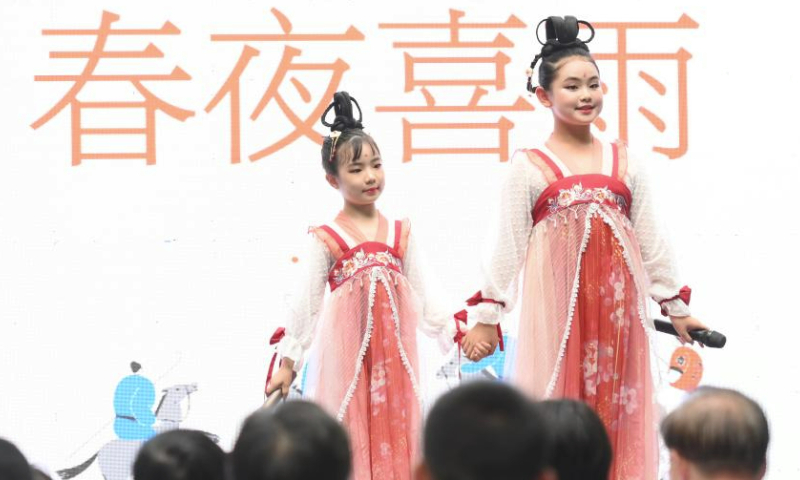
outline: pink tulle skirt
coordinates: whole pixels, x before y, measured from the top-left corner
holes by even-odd
[[[529,247],[518,344],[512,378],[524,391],[537,398],[572,398],[584,401],[598,413],[610,437],[614,455],[610,478],[614,480],[657,479],[658,461],[657,423],[653,381],[650,366],[650,346],[645,328],[644,297],[646,278],[641,263],[641,255],[630,224],[624,218],[605,212],[591,212],[586,208],[545,225],[537,225]]]
[[[651,378],[649,347],[644,329],[639,318],[637,293],[633,279],[624,260],[622,248],[606,225],[599,219],[593,219],[593,232],[582,260],[579,293],[571,326],[562,368],[553,396],[583,400],[597,412],[608,431],[614,455],[610,479],[657,479],[657,439],[652,409],[654,392]]]
[[[358,274],[334,292],[327,306],[319,343],[319,374],[314,396],[328,411],[339,419],[349,433],[353,457],[354,480],[380,479],[410,479],[418,455],[421,419],[417,379],[416,323],[419,310],[417,300],[404,277],[383,269],[372,269]]]

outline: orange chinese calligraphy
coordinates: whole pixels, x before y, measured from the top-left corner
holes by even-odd
[[[688,51],[681,47],[675,53],[631,53],[628,48],[629,44],[628,33],[632,30],[695,29],[699,27],[698,23],[684,13],[677,22],[602,22],[592,23],[596,30],[609,29],[616,32],[617,52],[605,53],[593,52],[593,56],[598,62],[611,61],[616,62],[618,106],[618,138],[629,141],[630,117],[630,63],[634,61],[659,62],[674,63],[676,68],[675,82],[671,88],[674,93],[673,97],[677,106],[677,145],[669,146],[654,146],[653,150],[673,159],[683,156],[687,152],[689,143],[688,114],[688,94],[687,63],[692,57]],[[660,97],[667,96],[671,89],[662,81],[642,67],[637,73],[638,78]],[[641,104],[637,109],[641,117],[659,132],[667,131],[667,123],[663,118]],[[597,126],[602,130],[606,129],[606,121],[598,119]]]
[[[86,64],[79,75],[38,75],[33,78],[40,82],[73,82],[72,87],[54,106],[31,125],[35,130],[44,125],[69,105],[71,112],[72,154],[72,165],[77,166],[85,159],[144,159],[147,165],[154,165],[156,161],[156,111],[162,111],[173,118],[183,121],[195,114],[191,111],[182,109],[160,99],[144,86],[143,81],[186,81],[192,78],[179,67],[175,67],[170,74],[100,74],[95,72],[102,59],[150,59],[163,57],[163,53],[151,43],[141,51],[118,51],[105,49],[113,36],[179,35],[181,31],[169,21],[157,29],[116,29],[111,26],[120,19],[119,15],[104,10],[99,28],[95,30],[82,30],[70,29],[41,31],[44,36],[94,36],[96,41],[90,51],[52,51],[49,58],[60,59],[86,59]],[[123,109],[144,110],[145,125],[137,128],[106,126],[99,128],[85,128],[82,120],[85,110]],[[93,82],[129,82],[142,98],[135,101],[120,100],[82,101],[78,96]],[[85,152],[83,146],[85,136],[145,136],[145,151]]]
[[[282,58],[270,82],[250,116],[251,121],[257,120],[267,105],[274,101],[295,129],[271,144],[249,155],[250,161],[255,161],[275,153],[303,136],[321,145],[323,137],[312,128],[317,121],[338,87],[345,72],[349,69],[349,65],[340,58],[328,63],[299,63],[296,59],[302,55],[302,50],[290,45],[284,45]],[[231,163],[241,163],[241,77],[251,60],[260,54],[259,50],[245,43],[238,60],[227,79],[204,109],[209,114],[225,97],[229,97],[231,132],[230,139]],[[274,7],[271,11],[283,31],[278,34],[211,34],[211,42],[319,42],[364,41],[364,35],[352,25],[344,33],[328,34],[308,34],[294,33],[292,25],[288,18]],[[291,75],[289,81],[306,104],[312,101],[312,95],[310,89],[294,75],[300,72],[313,72],[316,71],[330,72],[330,79],[324,91],[317,99],[316,105],[309,114],[302,118],[290,105],[279,89]]]
[[[500,32],[490,40],[466,41],[461,39],[463,30],[484,30],[523,29],[527,26],[513,14],[502,23],[462,23],[465,12],[451,9],[448,23],[380,23],[378,29],[393,30],[412,30],[418,35],[420,30],[447,31],[449,37],[447,41],[394,42],[392,47],[400,49],[455,49],[453,56],[415,56],[407,52],[404,53],[404,89],[406,93],[418,90],[424,101],[424,105],[402,105],[380,106],[375,109],[379,112],[406,113],[454,113],[517,112],[534,110],[534,106],[520,96],[510,105],[485,104],[480,101],[490,92],[485,87],[498,91],[506,90],[505,69],[511,59],[501,50],[513,47],[514,43]],[[403,132],[403,162],[410,162],[415,154],[496,154],[502,162],[508,159],[509,132],[514,126],[514,122],[501,115],[495,122],[474,121],[470,123],[447,121],[420,123],[413,123],[407,118],[402,118]],[[498,140],[495,145],[466,145],[454,148],[449,141],[444,145],[423,147],[415,145],[413,132],[419,130],[488,130],[497,132]],[[445,87],[451,91],[455,89],[467,89],[469,98],[465,103],[444,105],[438,104],[432,91],[438,87]],[[429,65],[439,66],[438,72],[446,71],[445,78],[421,75],[419,71]],[[493,55],[479,56],[463,56],[464,49],[475,50],[490,49],[497,50]],[[447,68],[465,64],[470,72],[469,76],[460,78]],[[485,77],[480,74],[482,70],[491,73]]]

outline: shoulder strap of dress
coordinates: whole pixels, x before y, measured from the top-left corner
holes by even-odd
[[[564,178],[563,173],[551,158],[539,149],[529,149],[525,151],[529,159],[536,167],[540,169],[549,184],[561,179]]]
[[[337,259],[350,249],[346,243],[338,233],[332,228],[326,225],[323,225],[319,227],[313,227],[309,230],[317,235],[322,242],[325,243],[332,254]]]
[[[393,248],[397,251],[401,258],[403,258],[408,245],[408,239],[410,231],[410,223],[408,219],[404,219],[395,221]]]
[[[398,250],[400,246],[400,242],[402,233],[402,220],[396,220],[394,227],[394,236],[393,249]]]
[[[387,245],[389,240],[388,238],[389,224],[387,219],[380,213],[378,228],[376,234],[375,241],[383,243]]]
[[[627,149],[625,144],[622,140],[618,140],[612,143],[613,160],[612,177],[621,181],[623,181],[626,174],[628,165],[627,156]]]

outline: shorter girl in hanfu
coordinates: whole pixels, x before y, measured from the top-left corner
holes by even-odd
[[[283,357],[282,364],[269,383],[268,393],[280,388],[287,393],[295,371],[299,369],[316,335],[318,348],[313,364],[315,383],[313,398],[344,424],[351,438],[355,479],[410,479],[418,454],[421,398],[418,370],[416,333],[418,328],[452,347],[457,327],[446,309],[436,307],[436,299],[427,293],[418,251],[406,220],[389,220],[380,213],[375,204],[386,186],[381,152],[372,137],[362,130],[360,106],[345,92],[338,92],[322,118],[323,124],[331,128],[331,135],[325,138],[322,150],[322,162],[328,183],[342,194],[345,206],[332,223],[311,229],[313,240],[306,258],[309,266],[308,277],[291,313],[279,350]],[[335,114],[333,123],[326,122],[324,118],[332,108]],[[322,307],[327,283],[332,294]],[[353,104],[359,109],[359,120],[353,117]],[[323,320],[317,333],[318,317]]]
[[[498,343],[496,324],[516,304],[516,282],[520,271],[524,271],[516,355],[509,373],[513,382],[534,398],[571,398],[583,401],[595,410],[607,428],[614,452],[611,479],[657,479],[658,455],[657,423],[650,341],[654,331],[653,321],[646,311],[649,297],[659,303],[663,315],[668,315],[683,341],[692,342],[687,331],[706,327],[689,313],[690,289],[680,284],[671,251],[659,229],[645,162],[629,155],[623,142],[602,142],[593,135],[590,127],[602,111],[603,99],[599,70],[585,43],[578,38],[580,22],[595,36],[591,25],[572,17],[549,17],[545,22],[547,40],[531,65],[530,76],[539,60],[539,86],[527,85],[553,116],[554,128],[546,142],[517,151],[511,162],[508,179],[503,189],[498,242],[480,291],[469,300],[471,320],[477,322],[462,343],[470,358],[482,357],[471,350],[479,342]]]

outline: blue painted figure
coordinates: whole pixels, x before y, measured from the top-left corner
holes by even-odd
[[[131,362],[131,368],[134,373],[125,377],[118,383],[114,395],[114,408],[116,417],[114,423],[114,431],[119,438],[125,440],[146,440],[157,434],[153,428],[156,418],[152,410],[156,395],[155,388],[151,381],[137,373],[142,366],[136,362]]]

